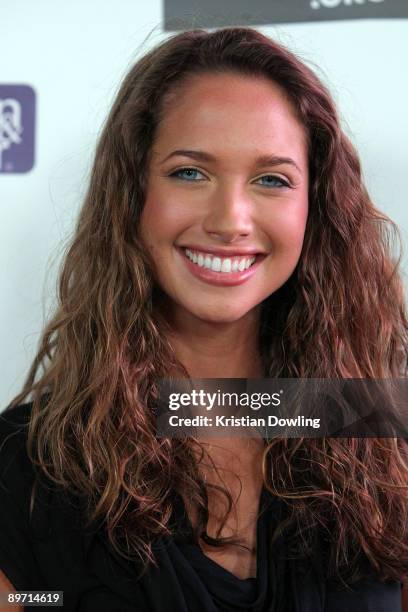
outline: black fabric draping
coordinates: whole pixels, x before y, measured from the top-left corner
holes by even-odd
[[[261,500],[262,513],[258,521],[257,534],[257,578],[241,581],[207,557],[192,543],[188,520],[180,497],[175,494],[172,521],[180,528],[174,537],[165,537],[153,545],[159,567],[151,566],[143,576],[137,579],[138,567],[115,552],[102,527],[90,529],[83,528],[81,506],[59,489],[39,483],[33,515],[29,517],[30,494],[34,478],[34,471],[25,451],[26,428],[32,404],[24,404],[0,415],[0,567],[17,590],[59,590],[64,592],[64,611],[94,612],[102,610],[113,612],[241,612],[388,612],[401,612],[401,584],[396,582],[381,583],[373,576],[354,586],[352,591],[335,589],[324,577],[324,550],[317,548],[312,558],[304,563],[288,558],[285,534],[281,534],[271,545],[271,533],[283,510],[282,503],[264,491]],[[43,609],[26,605],[25,609]]]

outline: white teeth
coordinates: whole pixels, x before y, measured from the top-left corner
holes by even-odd
[[[229,258],[222,260],[221,271],[222,272],[231,272],[231,259],[227,259]]]
[[[211,268],[212,270],[217,272],[221,271],[221,258],[217,257],[213,257]]]
[[[194,263],[201,267],[209,269],[216,272],[227,273],[247,270],[252,265],[256,258],[256,256],[245,257],[239,258],[240,257],[232,258],[222,258],[204,253],[193,252],[189,249],[185,249],[186,256]]]

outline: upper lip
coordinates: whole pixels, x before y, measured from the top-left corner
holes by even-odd
[[[219,255],[223,257],[245,255],[243,256],[265,254],[261,249],[255,248],[247,247],[249,248],[224,248],[212,246],[185,245],[184,245],[180,245],[180,248],[196,251]]]

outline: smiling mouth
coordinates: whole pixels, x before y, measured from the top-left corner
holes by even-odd
[[[257,259],[265,256],[261,254],[249,255],[245,256],[239,255],[227,257],[223,257],[203,252],[195,251],[188,248],[182,248],[184,255],[194,264],[198,267],[222,274],[238,273],[243,272],[253,266]]]

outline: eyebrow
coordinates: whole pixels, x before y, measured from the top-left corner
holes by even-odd
[[[299,166],[292,158],[273,155],[264,155],[256,157],[255,162],[256,166],[275,166],[285,164],[293,165],[301,174],[302,172]],[[162,163],[174,156],[185,156],[199,161],[210,162],[216,162],[216,157],[203,151],[186,149],[179,149],[173,151],[163,159]]]

